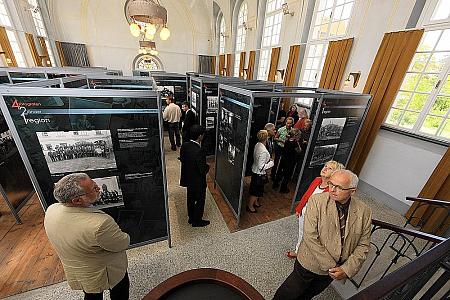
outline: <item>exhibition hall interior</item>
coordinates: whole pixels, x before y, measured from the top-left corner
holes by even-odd
[[[0,0],[0,299],[278,299],[449,299],[450,291],[450,0]]]

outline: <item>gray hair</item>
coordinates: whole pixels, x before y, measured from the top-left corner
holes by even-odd
[[[265,130],[275,129],[275,125],[272,123],[267,123],[264,127]]]
[[[348,176],[350,180],[350,184],[349,188],[357,188],[359,180],[358,176],[351,171],[349,170],[344,169],[340,170],[335,170],[332,174],[331,176],[335,175],[333,174],[338,174],[338,173],[347,175]]]
[[[308,118],[308,114],[306,108],[302,107],[300,107],[299,111],[298,109],[298,114],[299,118]]]
[[[79,183],[90,178],[87,174],[83,173],[74,173],[65,176],[58,181],[55,185],[53,193],[54,196],[58,202],[65,204],[76,198],[85,194],[85,190]]]

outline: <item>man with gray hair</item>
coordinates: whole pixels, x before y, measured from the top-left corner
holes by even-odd
[[[44,225],[48,238],[55,249],[62,263],[69,286],[74,290],[83,290],[85,295],[84,299],[102,299],[104,290],[110,289],[111,300],[129,299],[129,280],[127,270],[127,258],[126,251],[130,242],[130,238],[128,234],[121,231],[118,225],[111,216],[91,206],[99,199],[100,189],[94,181],[85,173],[73,173],[62,178],[56,183],[53,194],[58,202],[49,206],[45,214]]]
[[[343,280],[347,278],[351,278],[357,274],[365,260],[370,249],[371,220],[372,221],[370,209],[354,195],[358,182],[358,177],[349,170],[337,170],[331,176],[328,182],[329,192],[312,195],[309,200],[305,215],[303,239],[299,247],[293,271],[277,290],[274,299],[278,300],[301,299],[310,299],[321,292],[334,280]]]

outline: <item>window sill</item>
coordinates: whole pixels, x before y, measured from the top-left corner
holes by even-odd
[[[409,132],[405,130],[403,130],[386,125],[381,125],[381,129],[385,130],[417,139],[435,144],[447,147],[450,146],[450,142],[443,140],[438,139],[423,135],[421,135]]]

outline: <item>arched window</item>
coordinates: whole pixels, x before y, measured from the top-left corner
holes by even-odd
[[[224,54],[225,50],[225,42],[226,28],[225,23],[223,15],[221,18],[219,34],[219,54]]]
[[[133,69],[146,70],[163,70],[163,67],[161,62],[157,57],[147,54],[142,54],[137,56],[134,60],[133,65]]]
[[[260,57],[259,64],[258,79],[267,80],[268,71],[269,67],[270,59],[271,48],[279,45],[280,36],[283,16],[282,4],[285,2],[282,0],[267,0],[266,10],[263,33],[261,47]]]
[[[239,78],[240,52],[244,50],[245,49],[246,37],[246,25],[247,21],[248,11],[247,3],[243,2],[239,10],[237,21],[236,48],[235,54],[234,75]]]

